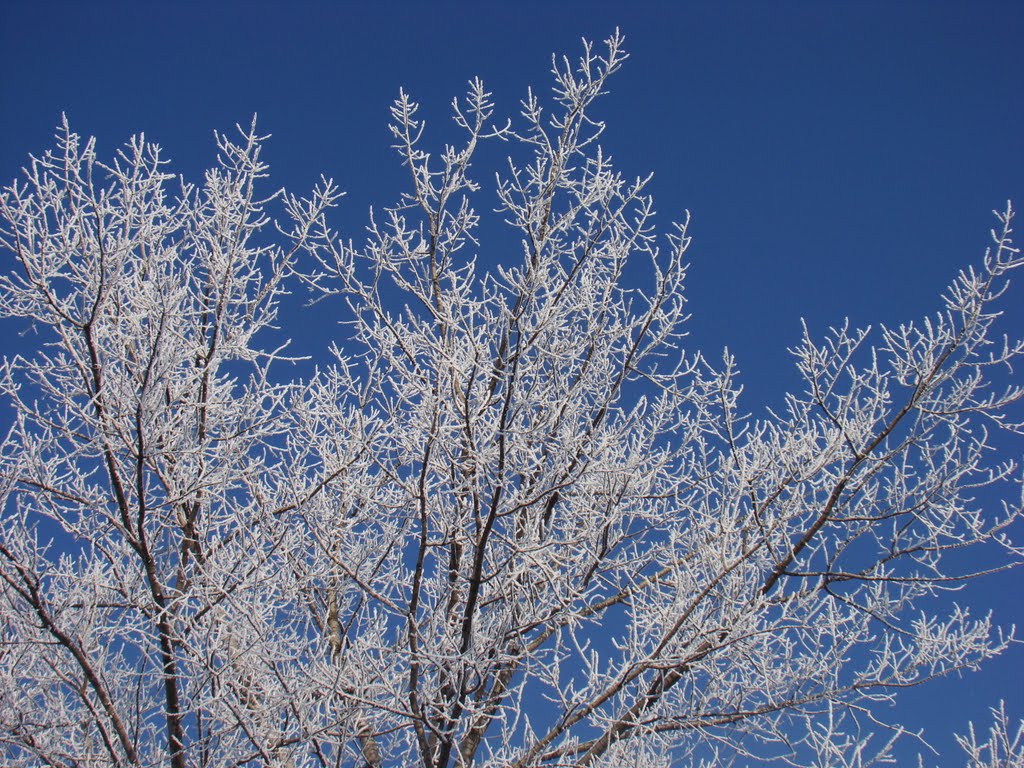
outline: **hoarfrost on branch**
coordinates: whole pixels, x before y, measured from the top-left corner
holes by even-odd
[[[267,191],[256,126],[217,139],[219,161],[197,187],[174,179],[157,147],[138,136],[106,164],[68,126],[0,197],[0,244],[14,265],[0,280],[0,312],[30,327],[40,345],[3,361],[0,386],[14,416],[0,455],[3,524],[0,547],[0,748],[6,765],[551,766],[783,763],[860,766],[886,760],[900,726],[883,723],[885,703],[901,688],[980,664],[1007,647],[1012,635],[936,594],[1020,557],[1005,532],[1020,517],[1019,472],[1007,448],[1021,435],[1019,379],[1011,367],[1024,348],[996,331],[1000,300],[1020,259],[1011,241],[1012,209],[1006,206],[982,263],[956,275],[933,316],[895,328],[806,330],[792,352],[803,382],[780,411],[756,420],[744,414],[736,363],[684,349],[687,221],[657,227],[644,179],[623,178],[597,142],[603,128],[591,108],[625,57],[618,34],[577,61],[555,60],[551,106],[530,91],[515,121],[494,123],[491,98],[479,80],[452,106],[461,141],[431,155],[415,102],[403,92],[392,107],[391,133],[410,180],[396,206],[372,213],[364,245],[342,241],[328,222],[339,188],[327,179],[306,198]],[[285,351],[273,344],[284,294],[302,284],[336,308],[347,335],[311,379],[281,383]],[[485,141],[514,149],[493,190],[518,250],[477,271],[479,206],[494,207],[472,176],[473,155]],[[1002,709],[990,742],[960,738],[972,765],[1021,764]]]

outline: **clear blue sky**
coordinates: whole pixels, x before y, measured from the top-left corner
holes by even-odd
[[[350,193],[335,221],[358,240],[368,206],[394,202],[405,177],[388,147],[387,106],[402,86],[423,104],[439,145],[446,139],[446,104],[476,74],[495,92],[501,113],[514,114],[527,85],[545,87],[551,52],[577,53],[581,36],[600,40],[620,26],[632,56],[598,112],[610,124],[603,142],[628,176],[655,171],[652,189],[664,219],[692,210],[691,330],[693,345],[712,355],[728,343],[746,374],[749,410],[758,411],[794,381],[785,348],[797,341],[801,316],[820,330],[849,316],[856,324],[910,320],[936,308],[938,294],[956,269],[980,258],[994,209],[1012,197],[1024,210],[1024,46],[1024,2],[977,0],[961,2],[560,2],[474,3],[60,2],[8,0],[0,8],[0,46],[5,62],[0,91],[0,181],[13,179],[29,153],[44,150],[63,110],[78,133],[99,136],[102,157],[139,130],[166,148],[178,171],[194,178],[213,157],[212,129],[225,129],[258,113],[261,128],[275,135],[268,149],[274,183],[302,192],[325,172]],[[909,693],[901,712],[945,747],[949,732],[1005,696],[1015,719],[1024,715],[1024,647],[982,673]],[[981,611],[993,608],[1002,622],[1024,624],[1020,571],[992,579],[962,597]],[[336,330],[320,307],[299,335],[313,349]],[[1009,331],[1024,332],[1024,313],[1017,312]]]

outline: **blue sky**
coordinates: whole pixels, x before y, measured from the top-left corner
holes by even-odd
[[[620,26],[632,56],[597,112],[609,125],[603,142],[627,176],[656,172],[651,188],[664,221],[692,211],[691,343],[713,357],[727,344],[744,370],[750,411],[775,402],[795,379],[785,348],[798,340],[801,316],[819,331],[848,317],[856,324],[908,321],[936,308],[939,293],[957,269],[981,258],[994,209],[1011,197],[1024,208],[1023,3],[980,0],[965,2],[560,2],[476,3],[58,2],[7,0],[0,9],[0,44],[6,63],[0,89],[0,179],[12,180],[30,152],[43,151],[63,110],[78,133],[98,136],[102,157],[139,130],[164,147],[178,171],[195,179],[214,154],[212,132],[259,115],[260,128],[275,135],[267,150],[274,183],[302,193],[324,172],[349,192],[335,223],[358,240],[368,207],[391,204],[401,190],[405,175],[388,147],[387,107],[402,86],[421,102],[438,146],[453,135],[445,123],[447,105],[472,76],[481,76],[497,98],[500,114],[514,115],[528,84],[544,89],[552,51],[576,55],[581,37],[600,40]],[[1015,719],[1024,715],[1024,647],[982,673],[909,693],[901,710],[911,727],[924,727],[940,746],[950,743],[948,733],[1004,696]],[[979,610],[995,609],[1002,623],[1024,623],[1020,571],[989,579],[963,597]],[[313,350],[337,331],[322,305],[297,335]],[[1024,331],[1019,309],[1005,329]]]

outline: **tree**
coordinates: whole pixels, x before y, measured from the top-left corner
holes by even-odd
[[[901,688],[979,664],[1008,647],[1012,637],[933,595],[1020,558],[1005,530],[1022,516],[1010,444],[1023,431],[1012,410],[1023,393],[1010,368],[1024,345],[995,337],[998,304],[1019,259],[1007,206],[982,264],[957,275],[933,317],[874,334],[846,326],[803,339],[793,351],[805,387],[764,418],[744,416],[735,364],[682,350],[687,220],[658,235],[644,180],[625,181],[596,142],[604,127],[588,111],[626,55],[616,34],[600,55],[588,44],[578,65],[556,59],[552,114],[531,91],[516,123],[493,124],[491,98],[478,80],[453,110],[463,142],[430,156],[415,103],[403,92],[393,105],[391,130],[411,184],[396,206],[371,217],[365,246],[344,242],[327,220],[341,193],[328,179],[305,198],[260,192],[267,174],[255,125],[234,141],[218,135],[219,160],[199,187],[174,180],[157,148],[139,136],[106,165],[64,122],[56,144],[0,196],[0,242],[16,265],[1,281],[0,309],[40,335],[37,350],[4,360],[2,388],[15,416],[2,450],[3,532],[0,536],[0,740],[6,765],[304,766],[308,765],[545,766],[780,763],[865,765],[886,757],[898,725],[872,749],[873,708]],[[280,381],[286,358],[275,328],[285,293],[299,283],[336,304],[349,336],[308,381]],[[484,140],[508,142],[529,158],[510,162],[495,184],[501,214],[518,238],[520,256],[477,274],[471,159]],[[986,548],[985,569],[954,554]]]
[[[998,708],[992,708],[993,724],[989,730],[989,739],[985,742],[979,742],[972,723],[966,736],[957,736],[957,740],[969,757],[969,768],[1018,768],[1024,764],[1024,722],[1019,724],[1013,736],[1011,737],[1011,727],[1002,701]]]

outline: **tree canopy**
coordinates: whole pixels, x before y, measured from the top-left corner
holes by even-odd
[[[34,352],[4,359],[0,388],[15,414],[0,456],[3,525],[0,541],[0,743],[8,765],[369,766],[744,765],[747,761],[859,766],[883,759],[900,730],[878,708],[901,689],[980,664],[1007,648],[1013,636],[939,595],[1020,558],[1006,531],[1021,518],[1019,377],[1014,368],[1024,347],[998,327],[1011,272],[1024,263],[1012,242],[1012,206],[1001,211],[984,258],[956,275],[929,317],[897,327],[809,329],[792,352],[802,383],[779,410],[754,419],[742,407],[734,359],[693,350],[685,339],[688,216],[666,228],[656,223],[645,179],[624,178],[598,142],[604,128],[591,109],[626,56],[618,34],[574,60],[555,58],[550,98],[529,91],[515,120],[496,122],[490,94],[477,79],[452,107],[461,142],[429,151],[415,101],[403,92],[392,107],[391,134],[409,183],[393,207],[372,213],[364,242],[347,241],[330,224],[340,189],[327,177],[305,198],[271,188],[255,122],[236,136],[217,135],[218,162],[196,186],[172,175],[158,148],[139,136],[106,162],[64,122],[55,145],[0,195],[0,244],[14,265],[0,280],[0,314],[20,319],[40,334]],[[335,307],[347,333],[308,379],[281,381],[288,350],[278,344],[279,308],[288,291],[304,290]],[[1000,709],[991,738],[962,737],[971,765],[1021,764],[1022,740]],[[496,201],[516,254],[478,272],[480,213]],[[487,143],[512,154],[485,197],[471,163]]]

